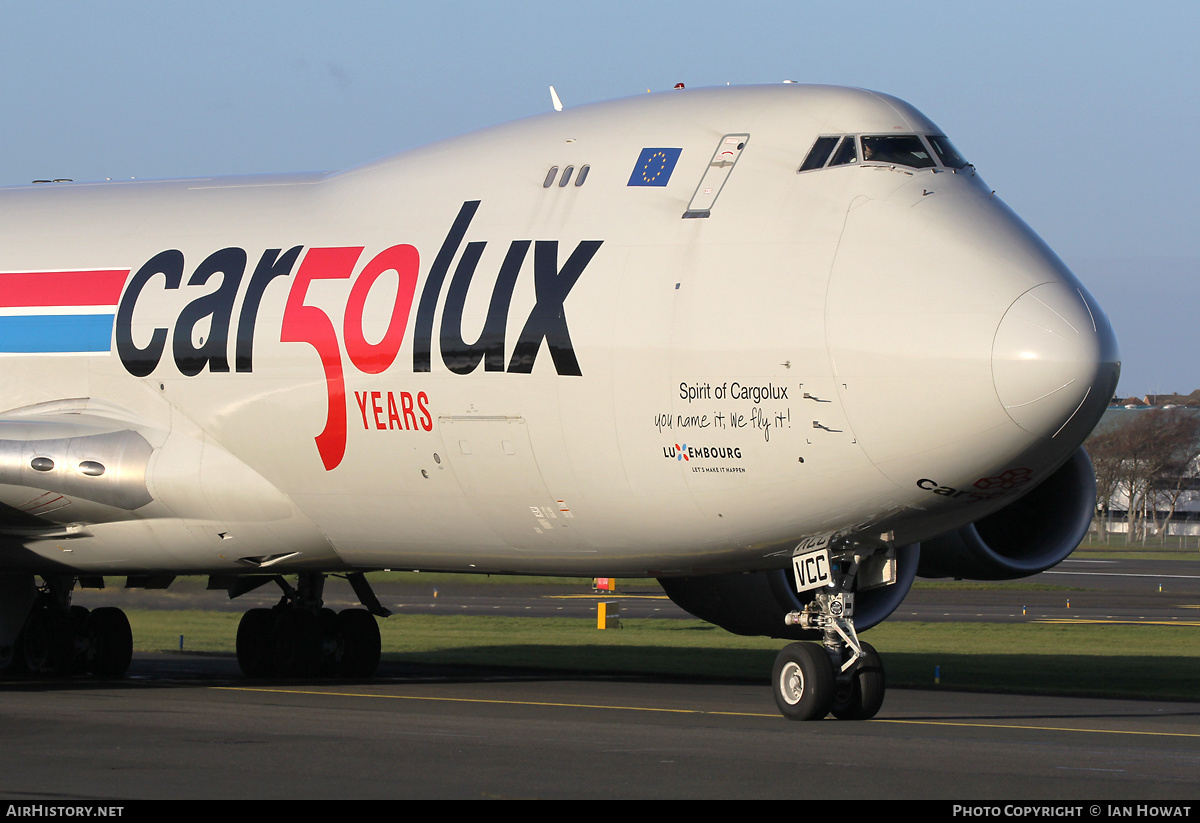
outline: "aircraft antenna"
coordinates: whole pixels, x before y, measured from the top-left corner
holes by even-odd
[[[549,87],[553,106],[556,111],[563,111],[563,105],[553,85]]]

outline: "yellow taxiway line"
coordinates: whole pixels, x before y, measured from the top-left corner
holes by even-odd
[[[1031,623],[1052,624],[1095,624],[1118,625],[1149,625],[1172,626],[1195,627],[1200,626],[1200,621],[1156,621],[1112,619],[1087,619],[1065,618],[1044,618],[1031,621]]]
[[[226,686],[212,686],[217,690],[266,693],[368,698],[399,700],[500,705],[627,711],[674,714],[690,714],[784,719],[781,715],[774,713],[728,712],[641,706],[582,704],[559,702],[489,699],[435,696],[373,694],[316,690]],[[1086,728],[974,722],[876,718],[865,722],[969,728],[1072,732],[1088,734],[1113,734],[1157,737],[1200,738],[1200,733],[1189,733]]]

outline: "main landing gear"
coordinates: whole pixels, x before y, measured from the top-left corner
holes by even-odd
[[[874,717],[882,706],[886,685],[881,659],[872,645],[858,640],[853,623],[854,585],[865,561],[878,566],[871,553],[856,545],[832,553],[830,581],[803,610],[787,614],[786,624],[822,631],[822,643],[801,642],[789,644],[777,655],[772,674],[773,693],[780,712],[789,720],[819,720],[831,713],[840,720],[865,720]]]
[[[4,584],[4,594],[14,597],[2,620],[15,631],[17,625],[21,626],[12,645],[0,648],[0,670],[7,674],[24,672],[40,676],[64,676],[89,674],[106,678],[119,677],[127,671],[131,662],[133,646],[130,625],[124,611],[113,607],[90,609],[70,604],[76,578],[61,576],[44,578],[44,586],[35,587],[32,575],[12,575]]]
[[[244,614],[238,628],[236,645],[238,662],[244,673],[252,677],[302,677],[328,675],[359,678],[372,676],[379,662],[381,645],[379,629],[373,614],[388,615],[366,586],[366,580],[351,575],[351,583],[370,609],[347,609],[337,613],[323,606],[322,593],[325,575],[318,573],[302,573],[295,589],[281,577],[272,578],[284,592],[281,602],[273,608],[253,608]]]

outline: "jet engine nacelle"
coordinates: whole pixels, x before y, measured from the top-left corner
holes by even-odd
[[[659,582],[673,602],[693,615],[739,635],[771,637],[790,640],[819,639],[821,632],[784,624],[784,616],[802,608],[815,597],[815,590],[797,594],[792,569],[788,568],[740,574],[724,574],[690,577],[660,578]],[[918,543],[896,548],[897,583],[856,593],[854,624],[857,631],[863,631],[881,622],[897,608],[906,596],[917,573],[920,550]]]
[[[1065,559],[1085,537],[1094,513],[1096,501],[1096,481],[1091,461],[1082,447],[1057,471],[1027,494],[1004,508],[975,522],[922,543],[918,573],[921,577],[951,577],[959,579],[990,580],[1016,579],[1044,571]]]

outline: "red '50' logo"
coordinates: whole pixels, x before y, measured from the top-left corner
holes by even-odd
[[[386,249],[367,262],[352,287],[346,304],[343,326],[346,355],[359,371],[369,374],[381,374],[394,362],[403,341],[418,278],[419,255],[415,247],[403,243]],[[343,371],[337,334],[332,322],[324,310],[304,304],[309,285],[316,279],[349,279],[364,247],[310,248],[301,264],[286,303],[281,329],[281,342],[307,342],[318,351],[326,378],[328,408],[326,426],[315,440],[326,471],[339,465],[346,450],[347,408]],[[400,279],[389,325],[382,339],[374,345],[366,340],[362,328],[364,306],[371,287],[382,274],[394,270]]]

